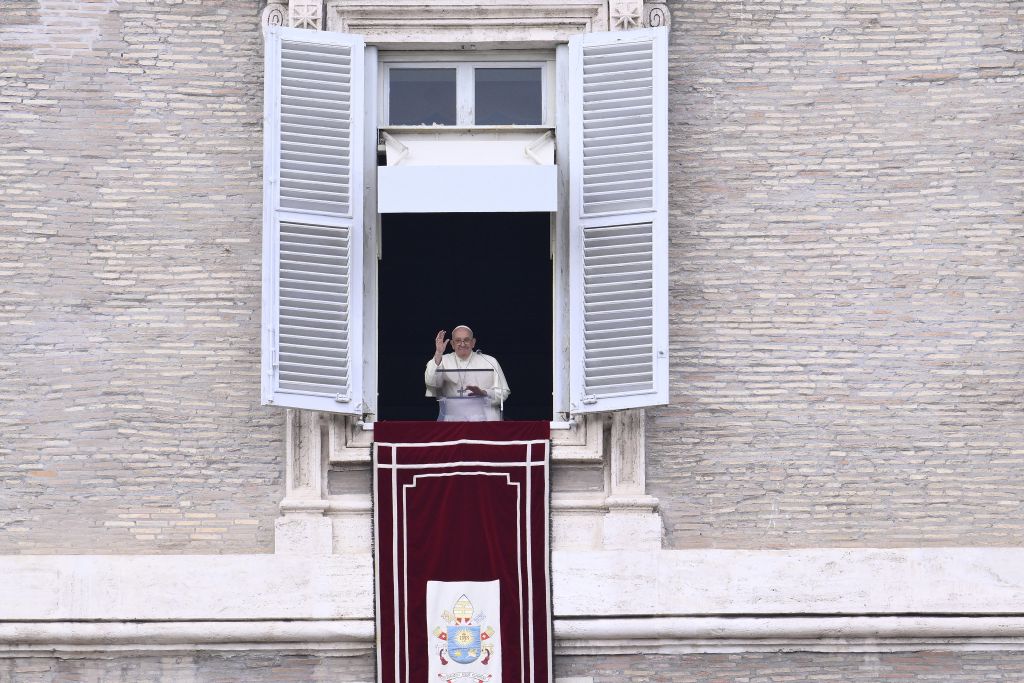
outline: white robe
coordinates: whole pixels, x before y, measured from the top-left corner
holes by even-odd
[[[467,361],[460,360],[454,352],[443,355],[440,366],[431,357],[427,362],[424,375],[427,397],[459,397],[459,384],[476,385],[487,392],[488,404],[486,413],[488,420],[498,421],[502,419],[500,409],[503,402],[511,393],[500,365],[494,357],[474,351]],[[458,370],[494,370],[490,373],[468,372],[460,375]],[[449,372],[438,372],[439,368]]]

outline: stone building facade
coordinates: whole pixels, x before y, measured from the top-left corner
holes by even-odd
[[[587,420],[555,436],[555,675],[567,683],[618,681],[1016,681],[1024,678],[1024,234],[1024,5],[1015,1],[619,2],[477,2],[444,4],[498,22],[519,12],[571,32],[669,22],[670,405]],[[373,681],[372,589],[362,481],[369,437],[352,421],[259,405],[264,24],[370,32],[411,18],[410,3],[391,2],[392,20],[374,19],[381,3],[6,0],[0,15],[0,539],[0,681]],[[574,477],[605,477],[633,502],[619,505],[572,493]],[[295,502],[310,487],[325,492],[312,506]]]

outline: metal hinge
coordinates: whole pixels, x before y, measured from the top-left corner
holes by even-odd
[[[584,396],[581,402],[586,405],[590,405],[594,404],[598,402],[598,398],[592,395],[587,395],[589,396]]]

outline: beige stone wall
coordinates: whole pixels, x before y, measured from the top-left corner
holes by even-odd
[[[800,2],[674,2],[671,61],[672,279],[672,406],[649,411],[649,484],[662,506],[671,547],[1016,545],[1024,533],[1024,411],[1021,110],[1022,20],[1019,2]],[[276,505],[283,493],[283,415],[258,406],[262,64],[257,2],[39,2],[16,0],[0,28],[0,553],[270,552]]]
[[[260,285],[262,62],[258,0],[211,3],[129,2],[15,2],[10,17],[0,15],[0,262],[0,553],[74,553],[271,552],[273,520],[283,489],[283,414],[258,406]]]
[[[993,0],[965,3],[896,0],[882,3],[816,2],[674,2],[671,58],[671,332],[673,405],[648,412],[648,483],[663,505],[668,541],[672,547],[753,547],[1019,545],[1024,530],[1024,285],[1024,159],[1021,155],[1024,48],[1024,16],[1020,3]]]

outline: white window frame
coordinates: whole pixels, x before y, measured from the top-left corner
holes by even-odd
[[[553,49],[545,52],[513,53],[506,51],[499,53],[474,52],[471,56],[465,52],[454,51],[381,53],[379,57],[380,70],[378,99],[379,127],[385,129],[429,127],[443,130],[507,128],[511,129],[554,128],[555,113],[553,105],[554,93],[555,53]],[[390,72],[392,68],[421,69],[455,68],[456,74],[456,124],[444,126],[429,126],[425,124],[417,126],[391,125],[389,118],[389,100]],[[475,107],[475,85],[474,72],[475,68],[541,68],[541,102],[542,120],[539,124],[478,125],[474,123]]]
[[[424,51],[378,51],[376,75],[377,98],[367,98],[368,104],[375,105],[378,129],[383,131],[428,129],[456,133],[462,130],[549,130],[564,136],[568,135],[567,119],[568,93],[560,92],[567,68],[567,44],[560,44],[550,49],[537,50],[463,51],[447,49]],[[392,126],[388,122],[388,70],[393,67],[408,68],[443,68],[453,66],[469,69],[462,78],[469,82],[468,95],[470,105],[474,104],[473,67],[541,67],[543,124],[537,125]],[[568,348],[561,342],[568,327],[567,238],[567,190],[562,189],[558,210],[551,213],[552,297],[552,351],[553,395],[551,413],[554,423],[564,423],[570,419],[568,408]],[[378,324],[377,261],[381,256],[381,215],[369,205],[365,220],[364,303],[366,330],[363,337],[365,404],[370,424],[379,418],[377,401],[379,352],[376,342]],[[559,168],[567,168],[567,155],[557,159]],[[458,101],[460,80],[457,72],[457,109],[462,106]]]

